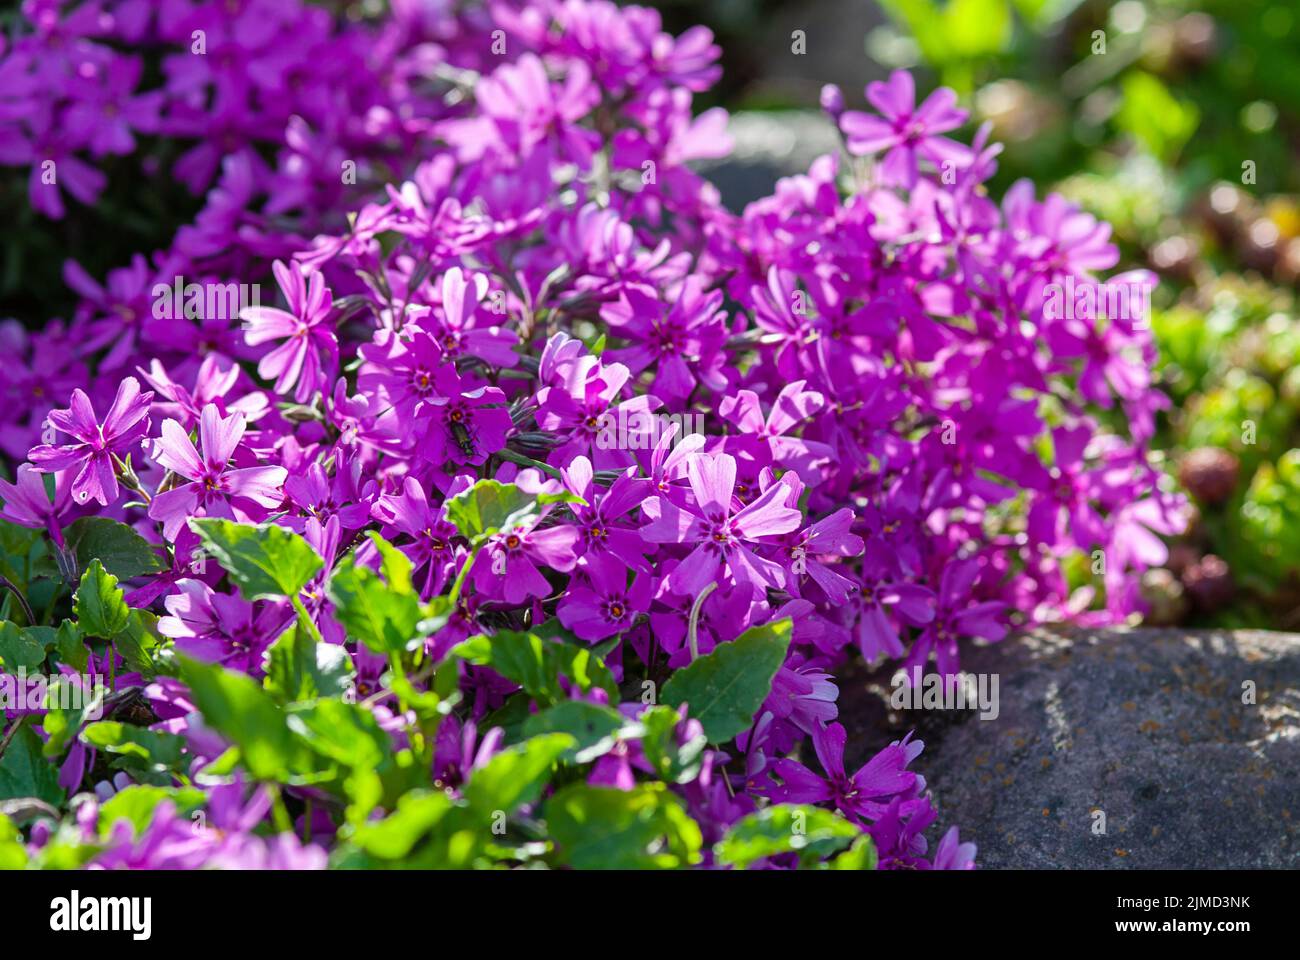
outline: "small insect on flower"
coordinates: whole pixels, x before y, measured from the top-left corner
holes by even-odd
[[[476,453],[474,439],[464,420],[454,413],[448,421],[448,429],[453,439],[466,458],[473,458]]]

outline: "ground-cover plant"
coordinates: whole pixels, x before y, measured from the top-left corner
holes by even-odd
[[[283,143],[241,145],[171,246],[97,280],[70,264],[67,279],[83,298],[67,323],[6,328],[5,448],[25,462],[2,484],[0,661],[10,681],[0,768],[0,864],[132,866],[971,867],[975,850],[936,822],[917,739],[860,746],[838,721],[836,670],[852,659],[956,673],[962,647],[1043,620],[1120,621],[1141,610],[1138,582],[1183,518],[1146,449],[1165,398],[1149,384],[1155,353],[1145,315],[1062,308],[1063,288],[1105,303],[1103,277],[1119,259],[1105,223],[1021,181],[998,204],[984,188],[999,154],[981,129],[970,146],[950,137],[967,119],[947,89],[919,97],[907,72],[868,86],[864,105],[828,88],[823,99],[845,146],[737,217],[688,163],[727,150],[723,113],[691,114],[692,95],[716,79],[716,51],[706,30],[669,37],[650,10],[571,2],[477,5],[437,16],[396,7],[336,78],[345,114],[357,89],[394,98],[369,110],[413,137],[409,168],[373,195],[293,193],[299,113],[283,119]],[[225,59],[161,61],[201,86],[190,108],[234,117],[223,68],[260,87],[269,75],[307,99],[329,82],[287,79],[283,44],[264,41],[266,5],[32,3],[0,71],[29,77],[32,44],[58,42],[75,74],[82,46],[153,63],[179,23],[229,43]],[[0,129],[34,144],[32,124],[52,86],[18,84]],[[352,35],[318,8],[275,2],[276,23],[292,32],[301,16],[326,38]],[[307,149],[315,176],[347,186],[355,145],[343,138],[333,153]],[[214,311],[209,292],[265,283],[267,296]],[[216,121],[162,133],[173,150],[204,138]],[[264,149],[282,158],[290,181],[268,177]],[[159,179],[187,178],[183,163],[149,167]],[[408,63],[409,89],[393,87],[392,63]],[[87,123],[117,124],[121,103]],[[1147,274],[1107,281],[1150,286]]]

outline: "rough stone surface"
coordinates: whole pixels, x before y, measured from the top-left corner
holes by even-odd
[[[890,711],[886,703],[889,677],[879,674],[844,679],[845,727],[861,734],[863,755],[880,744],[869,728],[892,732],[915,727],[927,746],[915,767],[927,777],[943,824],[959,824],[963,839],[975,840],[983,868],[1300,868],[1300,635],[1255,631],[1136,630],[1037,632],[962,655],[964,671],[999,675],[1000,714],[982,721],[974,711]],[[1254,681],[1256,703],[1243,704],[1243,683]],[[1105,835],[1094,833],[1097,810],[1105,814]]]

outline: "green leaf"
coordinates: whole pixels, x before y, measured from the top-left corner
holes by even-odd
[[[784,660],[791,636],[792,622],[789,617],[780,621],[752,628],[732,642],[720,644],[710,653],[674,673],[663,688],[661,702],[676,707],[687,703],[690,715],[701,723],[710,741],[719,744],[727,742],[745,730],[770,691],[773,678]]]
[[[164,569],[164,562],[146,540],[128,525],[103,517],[82,517],[69,526],[65,532],[67,545],[76,555],[79,570],[85,570],[93,560],[99,560],[106,571],[123,580]]]
[[[67,678],[59,677],[47,686],[44,701],[46,712],[42,726],[47,735],[42,754],[48,758],[60,756],[67,745],[86,723],[99,719],[103,714],[103,700],[107,689],[101,684],[93,688],[91,697],[83,701],[84,691],[73,686]],[[79,708],[72,705],[81,702]]]
[[[125,630],[115,638],[114,644],[118,652],[132,669],[151,678],[161,670],[158,655],[167,641],[157,630],[158,617],[147,610],[133,608]]]
[[[288,782],[293,776],[313,769],[312,756],[305,743],[293,735],[287,724],[287,716],[255,680],[244,674],[181,657],[182,677],[189,686],[192,698],[206,724],[240,748],[243,764],[256,779]]]
[[[80,630],[74,621],[64,619],[56,631],[54,648],[57,661],[70,667],[80,673],[85,673],[88,668],[89,652],[86,647]]]
[[[487,667],[520,685],[543,706],[569,699],[560,685],[560,676],[564,676],[584,693],[597,686],[610,693],[611,702],[617,700],[617,687],[610,671],[588,648],[542,638],[535,633],[501,631],[490,636],[480,635],[468,639],[451,650],[446,662],[439,672],[439,694],[449,694],[448,684],[454,685],[456,660]]]
[[[381,557],[381,571],[391,590],[404,595],[415,593],[411,575],[413,566],[410,560],[406,555],[380,536],[377,532],[371,531],[368,535]]]
[[[482,814],[497,811],[510,812],[523,804],[535,802],[549,780],[555,764],[565,752],[571,750],[577,741],[566,733],[550,733],[538,736],[497,753],[482,767],[472,772],[463,792],[470,805]]]
[[[619,739],[626,739],[638,736],[641,731],[640,725],[629,721],[618,711],[602,705],[583,701],[572,700],[563,702],[530,716],[524,723],[522,729],[526,738],[548,733],[563,733],[571,735],[576,742],[565,758],[577,763],[587,763],[612,750]]]
[[[27,866],[28,859],[27,852],[19,830],[8,816],[0,813],[0,871],[19,870]]]
[[[524,518],[536,509],[536,500],[512,484],[503,484],[493,480],[480,480],[470,488],[447,500],[445,506],[448,519],[465,536],[473,542],[479,541]]]
[[[719,863],[744,869],[765,858],[788,853],[798,854],[801,865],[811,864],[848,847],[863,834],[860,828],[830,811],[810,805],[794,804],[777,804],[749,814],[733,825],[715,847],[715,857]]]
[[[629,791],[606,787],[594,787],[579,783],[561,790],[546,802],[544,814],[551,835],[557,845],[556,862],[579,869],[674,869],[698,863],[702,839],[700,828],[687,814],[680,800],[662,784],[642,784]]]
[[[42,743],[40,738],[29,726],[24,726],[13,737],[0,761],[0,800],[34,797],[57,807],[65,800],[65,792],[58,782],[58,768],[46,760],[42,754]]]
[[[300,701],[320,697],[342,696],[349,687],[354,672],[350,655],[342,645],[316,642],[295,624],[288,627],[266,652],[264,688],[283,701]]]
[[[420,840],[443,819],[453,807],[453,802],[443,791],[412,791],[402,796],[395,811],[382,820],[367,822],[358,829],[352,839],[353,844],[370,855],[394,861],[408,856]]]
[[[94,559],[86,569],[75,595],[74,606],[78,627],[85,635],[112,639],[126,628],[130,611],[123,599],[123,591],[117,587],[117,578],[106,572],[100,561]]]
[[[1133,135],[1157,158],[1169,161],[1175,159],[1200,122],[1199,111],[1194,103],[1177,99],[1155,75],[1136,69],[1126,74],[1122,82],[1123,102],[1117,117],[1119,126]]]
[[[872,837],[867,834],[862,834],[852,845],[848,850],[833,859],[830,864],[830,868],[834,870],[876,870],[878,862],[878,855]]]
[[[287,722],[289,729],[317,753],[343,767],[373,770],[391,756],[391,738],[380,727],[373,713],[366,708],[337,699],[321,699],[308,704],[292,705],[288,711]]]
[[[270,523],[256,525],[236,523],[219,518],[190,518],[189,524],[202,540],[204,548],[208,550],[236,584],[244,598],[250,601],[283,597],[296,597],[306,585],[325,566],[323,560],[302,537],[283,527]]]
[[[693,781],[699,773],[703,753],[708,741],[707,735],[702,732],[683,743],[678,742],[677,732],[681,719],[678,710],[660,705],[649,708],[639,715],[638,720],[643,728],[641,746],[646,761],[650,763],[659,779],[669,783],[687,783]]]
[[[399,581],[395,590],[381,579],[378,574],[349,557],[338,566],[329,581],[328,594],[335,607],[335,615],[350,636],[360,641],[375,652],[385,654],[403,651],[422,642],[418,628],[422,615],[418,597],[410,589],[409,562],[404,577],[398,564],[385,560],[385,566],[393,570]]]
[[[7,673],[16,673],[20,668],[30,672],[36,670],[45,660],[45,649],[39,638],[39,634],[31,632],[31,628],[21,628],[9,621],[4,621],[0,626],[0,662]]]
[[[159,803],[168,800],[175,804],[179,816],[186,817],[206,803],[206,796],[201,790],[191,787],[172,787],[152,785],[131,785],[116,793],[99,807],[99,828],[106,834],[113,824],[121,820],[130,822],[137,837],[145,830],[152,821],[155,810]]]
[[[185,739],[179,735],[151,730],[115,721],[100,721],[88,724],[81,732],[80,739],[86,744],[124,758],[129,768],[156,774],[164,774],[179,769]]]

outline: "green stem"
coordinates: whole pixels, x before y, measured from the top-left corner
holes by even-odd
[[[689,619],[688,632],[688,639],[692,662],[699,657],[698,646],[698,621],[704,600],[718,587],[718,581],[712,581],[701,590],[692,607]]]
[[[316,643],[323,643],[323,638],[317,626],[308,613],[299,596],[296,594],[290,598],[300,623]]]
[[[496,452],[495,456],[521,466],[534,468],[556,479],[563,479],[560,471],[549,465],[533,459],[506,448]]]

